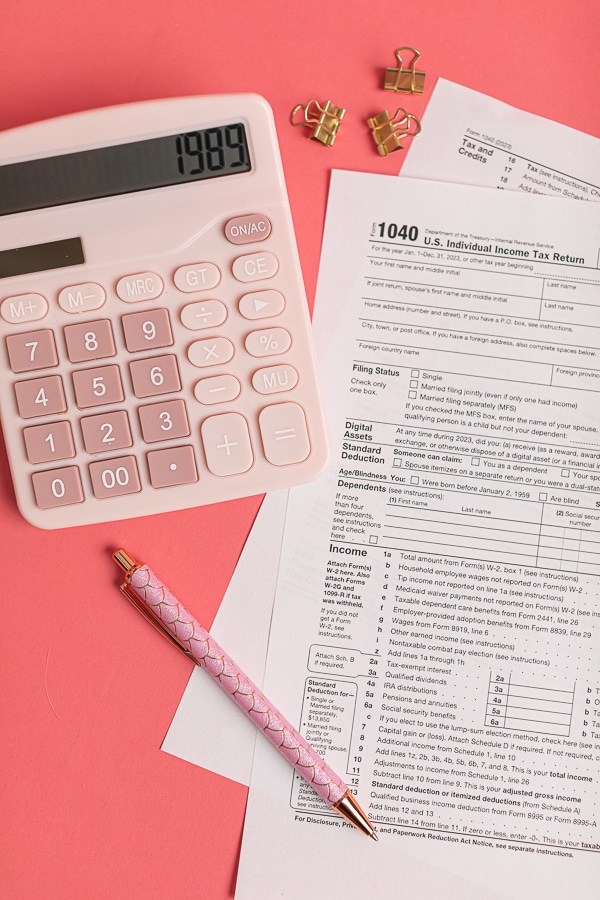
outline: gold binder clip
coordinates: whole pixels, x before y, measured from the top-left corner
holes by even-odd
[[[402,108],[398,108],[392,117],[386,109],[376,116],[367,120],[380,155],[385,157],[392,152],[403,149],[402,138],[416,136],[421,130],[420,122],[417,117]],[[415,123],[414,129],[411,131],[411,122]]]
[[[306,125],[314,128],[313,133],[309,136],[311,140],[316,140],[328,147],[332,147],[342,120],[347,110],[336,106],[328,99],[322,107],[315,99],[311,99],[306,105],[298,104],[292,111],[290,118],[291,124],[295,126]],[[294,121],[299,110],[303,110],[302,120]]]
[[[408,47],[401,47],[396,50],[395,54],[399,64],[398,68],[387,68],[385,73],[384,90],[417,94],[423,94],[424,88],[425,72],[415,70],[416,63],[421,54],[416,49]],[[402,51],[408,51],[412,53],[413,57],[408,68],[404,69],[401,54]]]

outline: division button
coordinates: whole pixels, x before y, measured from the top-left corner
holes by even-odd
[[[187,445],[180,447],[172,447],[148,452],[147,457],[151,484],[155,489],[197,482],[198,476],[193,448]]]
[[[283,466],[301,462],[309,456],[310,450],[310,444],[304,411],[298,404],[289,402],[264,407],[259,416],[259,423],[265,456],[270,463],[277,466]]]
[[[222,324],[227,319],[227,308],[221,301],[215,300],[206,300],[188,304],[181,310],[180,316],[182,324],[189,330],[198,330],[216,327]]]
[[[253,456],[247,422],[243,416],[237,413],[225,413],[207,418],[201,426],[201,432],[207,464],[210,471],[216,476],[226,476],[243,473],[253,465]]]

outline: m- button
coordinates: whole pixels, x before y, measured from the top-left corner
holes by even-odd
[[[279,262],[276,256],[271,253],[265,252],[263,253],[254,253],[241,256],[235,259],[232,266],[232,271],[235,278],[242,283],[246,283],[271,278],[277,273],[279,266]]]

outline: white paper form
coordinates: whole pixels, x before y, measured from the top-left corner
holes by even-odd
[[[437,82],[422,119],[422,132],[410,144],[401,172],[402,176],[426,178],[577,199],[600,201],[600,157],[598,139],[555,122],[517,109],[484,94],[440,78]]]
[[[543,159],[543,168],[569,172],[570,179],[591,185],[600,185],[600,153],[598,141],[564,126],[513,108],[490,97],[439,78],[423,120],[425,128],[417,141],[413,141],[401,173],[415,177],[436,178],[495,186],[504,174],[459,152],[467,130],[488,135],[498,146],[508,143],[520,160],[525,156],[536,165]],[[244,718],[236,714],[229,700],[196,670],[191,677],[163,746],[166,751],[248,785],[255,737]],[[268,496],[261,507],[230,586],[212,628],[226,647],[239,646],[242,653],[247,653],[248,633],[255,634],[258,620],[265,624],[265,639],[260,646],[266,649],[266,631],[271,611],[278,560],[272,553],[274,546],[278,552],[283,522],[280,503]],[[250,649],[254,656],[247,662],[255,680],[265,661],[255,654],[260,645],[253,639]],[[209,732],[205,729],[207,704],[214,721],[223,725]],[[249,603],[248,586],[258,586],[262,589],[253,592]],[[507,188],[518,189],[518,183],[513,179]],[[541,191],[540,186],[529,182],[533,192]],[[495,160],[502,162],[502,154],[498,152]]]
[[[600,610],[597,597],[600,568],[600,211],[596,205],[479,188],[345,172],[333,172],[317,298],[315,325],[333,439],[333,462],[320,483],[291,491],[264,689],[353,788],[379,829],[378,845],[353,832],[315,797],[267,745],[257,744],[236,897],[241,900],[263,897],[265,871],[282,898],[316,897],[326,883],[328,898],[382,894],[394,888],[402,898],[596,898],[600,861]],[[331,305],[340,327],[329,328]],[[285,854],[273,854],[274,843],[287,847]]]

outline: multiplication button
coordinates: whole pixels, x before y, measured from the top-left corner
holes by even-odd
[[[234,346],[228,339],[220,337],[194,341],[189,347],[187,353],[189,361],[196,367],[203,368],[226,363],[231,360],[234,354]]]

